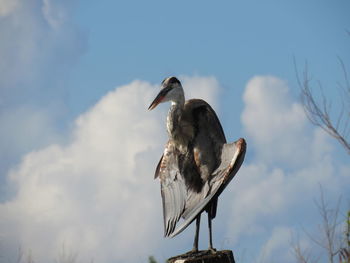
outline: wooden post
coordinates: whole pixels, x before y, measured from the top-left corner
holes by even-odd
[[[166,263],[235,263],[232,251],[230,250],[224,250],[220,251],[213,252],[209,251],[199,251],[196,253],[188,253],[176,256],[168,259]]]

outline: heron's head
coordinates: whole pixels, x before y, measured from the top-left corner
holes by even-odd
[[[162,82],[161,90],[151,104],[148,109],[151,110],[155,108],[159,103],[170,101],[174,103],[184,103],[184,92],[181,84],[179,80],[175,77],[169,77],[165,79]]]

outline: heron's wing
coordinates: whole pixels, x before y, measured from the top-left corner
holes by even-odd
[[[193,149],[194,164],[199,172],[203,185],[201,191],[189,193],[186,202],[186,206],[182,217],[186,220],[188,216],[203,200],[208,195],[211,188],[209,184],[214,170],[218,168],[221,163],[221,155],[223,146],[226,142],[225,136],[219,120],[215,112],[208,103],[199,99],[193,99],[186,102],[184,111],[187,116],[190,115],[192,119],[190,121],[194,127],[194,135],[191,142]],[[186,173],[184,176],[188,176]]]
[[[208,204],[217,194],[221,192],[228,182],[228,178],[232,178],[239,168],[243,160],[244,154],[240,143],[227,144],[222,127],[213,109],[205,101],[194,99],[186,102],[183,114],[181,125],[184,125],[184,131],[192,131],[184,134],[189,137],[189,150],[185,153],[179,153],[172,141],[168,142],[163,155],[157,167],[155,177],[159,177],[161,182],[161,190],[163,205],[164,227],[165,236],[172,237],[183,231]],[[176,229],[176,225],[182,215],[184,222]]]
[[[160,177],[161,187],[161,191],[163,206],[164,232],[165,236],[169,236],[174,230],[176,226],[176,224],[180,218],[184,209],[187,196],[187,192],[186,187],[183,176],[180,173],[178,162],[178,154],[175,148],[170,141],[165,148],[164,153],[157,167],[155,177]]]
[[[186,101],[184,110],[186,113],[190,113],[193,117],[193,123],[195,127],[195,139],[201,134],[205,134],[207,140],[213,141],[218,144],[222,144],[226,143],[225,135],[223,129],[217,116],[215,112],[209,104],[203,100],[199,99],[192,99],[187,101]]]
[[[246,150],[246,144],[244,139],[240,139],[233,143],[228,144],[224,144],[222,151],[221,158],[221,162],[218,168],[213,172],[213,176],[212,178],[203,189],[209,188],[207,194],[203,199],[199,201],[189,210],[185,211],[186,215],[185,219],[182,224],[173,231],[168,237],[173,237],[182,232],[197,216],[200,213],[205,209],[208,204],[214,197],[219,195],[236,174],[240,167],[243,162]]]

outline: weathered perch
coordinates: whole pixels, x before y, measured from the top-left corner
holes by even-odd
[[[231,250],[227,250],[217,251],[214,253],[206,250],[204,251],[199,251],[198,253],[192,254],[184,254],[173,257],[168,259],[166,263],[235,263],[232,251]]]

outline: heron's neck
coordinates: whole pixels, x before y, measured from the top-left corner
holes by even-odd
[[[179,129],[180,128],[179,124],[180,118],[182,114],[184,106],[184,101],[185,103],[184,97],[182,100],[176,101],[172,101],[171,104],[170,110],[169,110],[167,118],[167,128],[168,134],[170,139],[175,139]]]

